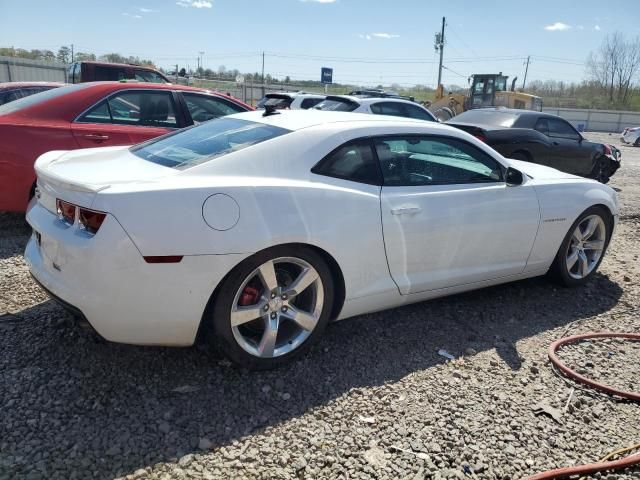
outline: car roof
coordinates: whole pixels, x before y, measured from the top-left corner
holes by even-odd
[[[494,112],[502,113],[506,113],[518,116],[532,115],[552,118],[558,118],[558,116],[545,112],[536,111],[530,110],[517,109],[501,107],[484,107],[482,108],[472,109],[468,111],[493,113]]]
[[[381,115],[374,115],[366,113],[343,112],[339,111],[324,111],[313,109],[306,110],[279,110],[275,114],[265,115],[263,110],[234,114],[228,117],[272,125],[294,131],[325,124],[340,123],[345,128],[356,126],[363,121],[372,124],[391,126],[395,125],[399,126],[408,124],[424,126],[430,126],[448,131],[458,131],[454,128],[434,122],[425,122],[424,120],[393,116]]]
[[[56,89],[57,94],[53,97],[27,106],[20,110],[6,114],[3,118],[7,119],[18,113],[22,117],[38,118],[42,120],[58,120],[71,121],[78,115],[108,95],[117,91],[142,89],[149,90],[175,90],[189,92],[203,93],[218,97],[227,99],[237,104],[251,108],[239,100],[219,92],[188,86],[172,84],[136,82],[102,81],[71,84]],[[46,92],[37,94],[27,98],[33,97],[31,101],[37,100],[37,95],[46,95]]]
[[[124,63],[101,62],[99,61],[77,61],[76,63],[90,64],[95,65],[111,67],[118,68],[126,67],[131,68],[136,68],[141,69],[158,72],[158,70],[152,66]]]
[[[381,102],[386,102],[401,103],[421,106],[413,101],[406,99],[391,97],[367,97],[363,96],[343,95],[331,95],[327,97],[328,100],[337,99],[344,99],[351,102],[355,102],[361,105],[366,104],[371,104]]]

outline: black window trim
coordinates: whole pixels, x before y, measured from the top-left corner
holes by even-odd
[[[153,88],[135,88],[121,89],[113,92],[97,101],[89,107],[84,110],[73,119],[71,123],[76,124],[118,125],[133,126],[139,128],[167,128],[173,130],[177,130],[190,125],[186,121],[183,109],[178,99],[176,90]],[[102,123],[79,121],[83,116],[102,103],[106,101],[109,109],[110,117],[112,118],[108,101],[113,97],[125,93],[130,93],[132,92],[167,92],[173,101],[173,105],[176,116],[176,126],[172,127],[166,126],[162,127],[147,125],[142,125],[115,123]]]
[[[410,133],[406,134],[396,134],[374,135],[358,137],[345,142],[333,149],[311,168],[311,173],[322,176],[344,180],[360,184],[391,187],[425,187],[447,185],[485,185],[502,184],[506,185],[506,173],[507,167],[492,155],[486,152],[464,139],[455,136],[451,136],[435,134],[427,134]],[[481,181],[457,183],[449,182],[438,182],[430,184],[412,185],[386,185],[384,182],[384,177],[382,169],[375,145],[376,140],[393,139],[404,139],[409,137],[423,138],[427,137],[432,138],[452,139],[465,144],[471,148],[489,157],[499,166],[501,174],[501,179],[496,181]],[[374,183],[365,182],[342,176],[330,174],[322,171],[323,166],[329,161],[333,154],[344,147],[355,143],[367,143],[372,151],[373,156],[377,167],[378,177],[378,181]]]
[[[452,139],[465,144],[474,150],[478,151],[490,158],[500,167],[501,179],[496,181],[491,181],[457,182],[436,182],[429,184],[407,185],[391,185],[383,184],[386,188],[398,187],[402,188],[407,187],[424,187],[448,185],[485,185],[502,184],[506,185],[506,173],[507,167],[504,165],[493,156],[464,139],[455,136],[451,136],[435,134],[393,134],[374,136],[371,137],[374,153],[382,175],[380,163],[375,146],[375,140],[391,139],[395,138],[400,139],[404,139],[409,137],[426,138],[424,137],[439,139]],[[382,177],[384,183],[384,174]]]

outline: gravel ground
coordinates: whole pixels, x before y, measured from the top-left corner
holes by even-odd
[[[0,478],[194,478],[435,479],[478,478],[518,479],[551,468],[595,461],[616,448],[640,442],[640,405],[618,401],[578,387],[554,374],[545,355],[550,342],[567,334],[601,330],[640,332],[640,264],[640,150],[622,146],[623,166],[610,183],[620,191],[624,215],[600,272],[588,286],[572,290],[560,288],[540,278],[390,310],[331,325],[324,338],[305,358],[277,371],[254,373],[238,370],[202,346],[184,349],[148,348],[109,344],[81,328],[30,280],[21,254],[29,232],[17,215],[0,216]],[[586,342],[561,353],[578,367],[593,371],[602,379],[638,390],[640,351],[630,344]],[[640,478],[639,469],[596,478]],[[535,406],[558,409],[560,418],[536,413]],[[442,348],[457,357],[450,363],[436,353]],[[592,137],[617,143],[617,137],[592,133]]]

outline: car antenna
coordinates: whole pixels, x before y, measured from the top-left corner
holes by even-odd
[[[277,111],[277,109],[275,105],[265,105],[265,111],[263,115],[263,117],[266,117],[272,115],[279,114],[282,112]]]

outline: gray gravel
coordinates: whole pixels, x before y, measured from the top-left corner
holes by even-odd
[[[0,478],[196,478],[437,479],[482,478],[517,479],[551,468],[595,461],[613,449],[640,441],[640,407],[579,388],[553,373],[545,356],[549,343],[563,335],[597,330],[640,331],[639,305],[640,203],[640,149],[623,148],[623,167],[611,181],[620,190],[624,217],[600,273],[589,286],[573,290],[558,288],[544,279],[535,279],[382,312],[331,325],[324,339],[304,359],[274,372],[253,373],[239,370],[203,346],[183,349],[147,348],[109,344],[81,328],[31,281],[21,255],[29,232],[18,215],[0,215]],[[614,342],[593,346],[591,354],[584,345],[562,352],[580,368],[589,368],[608,381],[622,385],[638,384],[639,349]],[[539,403],[561,412],[558,421],[533,409]],[[640,468],[597,478],[640,478]],[[457,358],[449,363],[436,353],[442,348]],[[603,350],[617,352],[610,358],[603,358]]]

